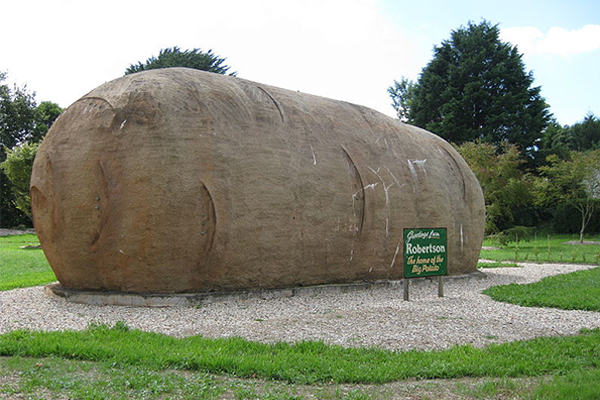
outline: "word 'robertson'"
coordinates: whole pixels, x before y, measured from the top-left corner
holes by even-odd
[[[429,244],[431,245],[422,246],[418,244],[412,245],[414,244],[406,243],[406,252],[409,254],[413,254],[436,253],[441,253],[446,252],[446,247],[443,245],[437,245]]]

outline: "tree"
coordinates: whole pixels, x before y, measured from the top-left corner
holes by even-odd
[[[17,88],[11,89],[8,85],[3,83],[7,78],[7,74],[0,71],[0,163],[6,159],[5,149],[9,149],[27,140],[34,126],[35,104],[33,94],[29,94],[25,88]],[[0,226],[5,227],[11,227],[23,224],[27,222],[27,218],[16,206],[13,199],[12,190],[12,184],[0,168]]]
[[[535,155],[535,161],[530,165],[535,169],[547,164],[547,158],[551,155],[557,155],[559,158],[564,159],[568,158],[571,150],[571,141],[569,127],[567,126],[562,126],[553,118],[551,118],[550,122],[543,132],[541,137],[536,144],[537,149]]]
[[[19,148],[27,143],[39,142],[45,135],[52,123],[62,111],[57,104],[50,102],[44,102],[37,106],[35,100],[35,93],[29,93],[25,87],[20,88],[15,85],[12,89],[7,85],[2,83],[7,79],[7,74],[0,72],[0,165],[4,162],[11,151]],[[23,193],[21,189],[15,189],[14,184],[4,172],[4,168],[0,168],[0,227],[11,227],[32,223],[26,213],[22,211],[24,199],[18,197],[19,193]],[[29,161],[33,163],[33,157]]]
[[[486,234],[495,234],[514,226],[516,221],[515,214],[521,208],[529,206],[533,200],[530,190],[530,177],[522,172],[520,165],[524,163],[521,154],[515,145],[505,144],[499,147],[493,144],[477,141],[464,143],[456,148],[475,174],[483,190],[486,208]]]
[[[15,85],[13,90],[6,84],[1,84],[7,79],[7,74],[0,72],[0,144],[3,148],[11,148],[32,138],[35,125],[36,104],[33,93],[28,93],[25,87],[19,88]],[[0,151],[0,162],[5,159],[5,154]]]
[[[32,132],[32,138],[28,141],[35,143],[41,142],[56,119],[59,117],[63,110],[58,104],[48,101],[44,101],[37,106],[35,114],[35,126]]]
[[[547,160],[549,164],[539,168],[540,178],[535,180],[534,190],[537,202],[540,206],[551,208],[561,204],[570,204],[579,211],[581,219],[580,242],[583,243],[585,231],[594,213],[597,204],[596,200],[600,199],[600,150],[584,152],[571,152],[568,159],[562,159],[555,155],[550,155]]]
[[[411,104],[414,97],[414,93],[416,86],[415,82],[404,77],[403,76],[399,82],[394,79],[394,84],[388,88],[388,93],[392,99],[392,105],[396,111],[399,119],[404,122],[408,121],[410,117]]]
[[[0,168],[8,178],[12,184],[11,190],[16,208],[24,213],[31,219],[30,181],[33,164],[37,151],[39,147],[39,143],[25,143],[20,146],[15,146],[15,148],[6,152],[7,156],[5,161],[0,164]]]
[[[534,145],[549,121],[548,106],[540,94],[540,87],[533,87],[533,74],[524,72],[524,64],[517,48],[499,40],[499,27],[484,21],[478,25],[471,23],[452,32],[450,39],[435,47],[433,58],[423,70],[413,91],[406,91],[410,96],[409,101],[400,101],[400,105],[409,104],[408,122],[427,129],[452,142],[458,144],[478,139],[484,142],[500,145],[505,142],[515,144],[524,153],[531,156],[535,149]]]
[[[221,74],[226,74],[231,67],[224,64],[226,58],[221,58],[213,53],[211,49],[206,52],[204,52],[199,49],[181,51],[178,47],[173,47],[160,50],[158,58],[153,56],[144,63],[139,62],[126,69],[125,75],[153,69],[157,69],[173,67],[185,67]],[[235,72],[229,74],[235,76]]]
[[[583,121],[575,124],[569,128],[570,144],[571,149],[576,151],[583,152],[589,150],[600,148],[600,120],[591,112],[586,115]]]

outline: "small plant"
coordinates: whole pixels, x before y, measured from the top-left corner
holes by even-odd
[[[522,388],[512,381],[506,378],[496,379],[486,380],[480,383],[475,384],[473,387],[465,387],[462,391],[470,398],[480,399],[513,398],[512,393],[522,392]]]
[[[367,400],[372,399],[372,396],[362,390],[355,389],[350,391],[349,391],[345,397],[343,398],[346,400]]]
[[[131,328],[128,326],[126,322],[122,321],[117,321],[114,326],[114,329],[118,331],[126,332],[130,331]]]
[[[539,262],[539,257],[540,249],[537,247],[535,247],[534,250],[534,260],[536,263]]]
[[[521,241],[530,242],[533,236],[535,228],[529,227],[519,226],[511,228],[493,235],[488,236],[489,239],[502,247],[505,247],[512,243],[517,243],[518,245]]]

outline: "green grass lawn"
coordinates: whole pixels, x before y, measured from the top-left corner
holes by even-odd
[[[546,381],[537,389],[553,394],[552,388],[560,387],[566,394],[589,376],[597,376],[600,365],[600,330],[587,330],[575,336],[540,339],[493,345],[480,349],[468,345],[458,346],[442,351],[415,351],[395,352],[371,348],[348,349],[316,342],[261,344],[237,338],[209,339],[198,336],[181,339],[129,329],[122,323],[113,327],[93,326],[85,331],[39,332],[15,331],[0,336],[0,355],[16,360],[22,357],[35,358],[42,365],[55,358],[78,361],[72,366],[86,365],[105,370],[111,367],[115,376],[131,373],[130,381],[149,379],[161,388],[159,376],[172,375],[171,371],[184,371],[249,379],[259,379],[265,382],[278,381],[290,385],[375,384],[408,379],[454,379],[479,377],[498,378],[535,377],[539,379],[553,375],[555,380]],[[40,380],[28,383],[52,389],[52,380]],[[600,381],[586,383],[592,393],[600,389]],[[58,387],[63,393],[70,388]],[[13,370],[20,370],[20,366],[13,366]]]
[[[543,378],[522,378],[518,379],[502,378],[468,378],[457,380],[413,381],[398,383],[371,385],[350,384],[342,385],[328,383],[307,385],[291,384],[279,381],[254,378],[240,378],[197,371],[166,370],[156,371],[141,367],[55,358],[42,358],[0,357],[0,376],[18,377],[12,383],[4,386],[0,383],[0,398],[35,399],[67,399],[88,400],[111,399],[127,400],[134,399],[171,399],[286,400],[319,399],[339,400],[414,399],[489,399],[496,395],[524,394],[530,391],[531,383],[543,382]],[[514,397],[500,397],[505,399]]]
[[[600,245],[576,245],[566,244],[564,242],[575,241],[579,238],[572,235],[554,235],[552,236],[539,236],[535,237],[530,241],[521,241],[518,243],[512,243],[498,250],[482,250],[480,256],[481,258],[499,261],[507,261],[569,263],[600,264]],[[486,247],[489,246],[494,247],[498,245],[487,238],[482,245]],[[595,241],[600,242],[600,237],[586,237],[585,241]]]
[[[141,367],[151,370],[186,370],[225,374],[244,378],[255,377],[301,384],[326,383],[382,383],[412,378],[421,379],[443,379],[467,377],[522,376],[563,375],[574,370],[600,367],[600,330],[588,330],[576,336],[555,338],[539,338],[527,341],[491,345],[481,349],[466,344],[442,351],[412,351],[396,352],[374,348],[347,348],[315,342],[261,344],[238,338],[211,339],[198,336],[181,338],[129,329],[123,324],[117,323],[115,327],[93,326],[84,331],[38,332],[14,331],[0,336],[0,355],[28,357],[55,357]]]
[[[28,287],[47,284],[57,280],[47,261],[41,249],[22,249],[19,247],[28,246],[35,246],[40,244],[36,236],[32,234],[23,235],[0,237],[0,291],[10,290],[15,288]]]
[[[600,311],[600,267],[566,274],[547,277],[538,282],[527,284],[512,284],[488,288],[482,292],[495,300],[524,306],[537,307],[547,307],[571,310],[577,310]]]

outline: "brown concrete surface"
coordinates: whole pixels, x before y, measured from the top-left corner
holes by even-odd
[[[34,224],[45,253],[62,286],[68,288],[130,292],[177,293],[211,290],[229,290],[400,279],[402,275],[402,228],[448,227],[448,271],[451,276],[475,271],[484,231],[484,204],[481,188],[467,165],[454,148],[437,136],[364,107],[269,86],[237,78],[183,68],[172,68],[127,75],[96,88],[69,107],[54,124],[45,139],[35,160],[31,183]]]

